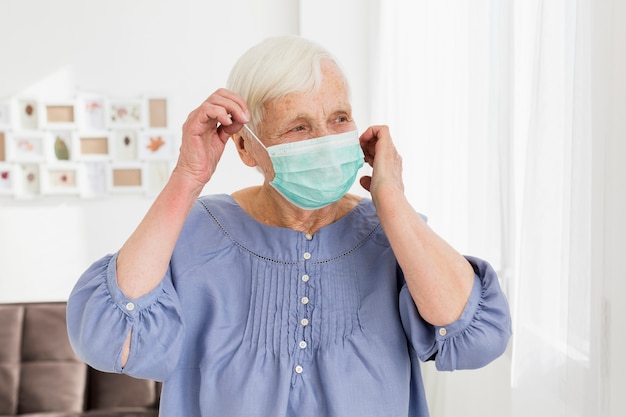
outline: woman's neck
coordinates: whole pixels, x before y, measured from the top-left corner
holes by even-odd
[[[287,228],[298,231],[313,234],[323,227],[333,223],[340,219],[353,210],[361,198],[348,194],[335,203],[317,210],[304,210],[288,202],[272,186],[266,185],[253,187],[240,190],[232,194],[236,202],[253,218],[262,224]]]

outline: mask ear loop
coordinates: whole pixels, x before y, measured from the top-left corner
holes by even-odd
[[[243,126],[266,151],[267,151],[267,147],[263,144],[257,136],[247,125],[248,124],[244,124]]]

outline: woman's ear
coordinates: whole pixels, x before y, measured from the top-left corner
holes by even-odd
[[[235,133],[231,137],[236,147],[238,153],[241,159],[247,166],[254,167],[258,165],[256,159],[251,155],[250,148],[247,144],[246,140],[241,133]]]

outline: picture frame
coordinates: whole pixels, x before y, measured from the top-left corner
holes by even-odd
[[[108,127],[105,122],[106,118],[106,101],[104,97],[99,95],[85,94],[81,94],[77,99],[77,103],[78,125],[79,129],[89,131],[99,131],[104,130]]]
[[[11,100],[0,100],[0,131],[10,130],[14,127],[13,120],[13,106]]]
[[[170,98],[166,95],[150,95],[146,97],[147,121],[147,129],[167,129],[169,126],[171,110],[170,109]]]
[[[111,132],[112,152],[113,150],[112,159],[115,161],[134,161],[138,160],[138,151],[139,131],[132,129],[124,129],[120,130],[115,130]]]
[[[110,169],[110,162],[94,160],[95,161],[88,161],[81,164],[81,175],[82,179],[81,184],[81,197],[86,198],[90,198],[103,197],[107,195],[108,189],[107,174]]]
[[[0,163],[0,196],[12,196],[15,194],[17,179],[15,165],[6,163]]]
[[[46,133],[42,131],[21,131],[19,132],[7,132],[5,136],[6,148],[6,155],[7,161],[24,162],[43,162],[46,158]]]
[[[94,132],[86,133],[78,132],[77,137],[77,150],[81,160],[111,160],[111,142],[110,133],[105,131],[106,132]]]
[[[49,101],[41,103],[39,112],[41,120],[40,123],[41,128],[46,129],[72,129],[76,128],[78,115],[77,111],[76,100],[65,100],[63,101]]]
[[[108,191],[112,193],[130,193],[145,192],[147,183],[145,169],[145,165],[140,163],[128,163],[126,164],[112,164],[107,177]]]
[[[15,194],[16,198],[32,198],[41,195],[41,173],[40,164],[32,163],[25,163],[17,165],[17,181],[15,185]]]
[[[139,132],[138,141],[138,159],[145,161],[164,160],[172,160],[174,153],[174,143],[176,139],[175,135],[172,132],[164,130],[148,130]]]
[[[17,98],[14,103],[13,110],[17,123],[16,130],[39,130],[40,122],[39,118],[40,108],[38,100],[33,98]]]
[[[42,181],[42,194],[47,195],[55,194],[56,195],[76,195],[80,194],[80,173],[78,164],[66,162],[67,163],[49,164],[42,165],[41,177]]]
[[[105,112],[106,124],[107,127],[112,129],[127,128],[144,128],[146,125],[146,103],[144,99],[108,99],[106,102]]]
[[[0,163],[8,161],[7,160],[7,141],[6,134],[4,131],[0,131]]]
[[[76,139],[76,132],[71,130],[59,130],[55,131],[50,131],[46,132],[45,144],[46,148],[46,160],[53,163],[65,161],[72,161],[76,159],[77,148]]]

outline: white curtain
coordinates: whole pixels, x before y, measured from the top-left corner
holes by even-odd
[[[497,268],[511,304],[514,322],[510,376],[510,402],[500,402],[511,409],[490,409],[487,402],[475,415],[468,409],[463,415],[500,416],[597,416],[596,374],[590,357],[591,215],[591,151],[590,0],[449,0],[444,2],[421,0],[379,1],[379,41],[375,53],[377,65],[373,82],[373,120],[390,124],[396,144],[404,156],[406,190],[415,207],[429,216],[431,226],[464,253],[486,257]],[[434,417],[452,415],[450,406],[431,404]],[[450,401],[442,392],[430,396],[443,404]]]
[[[512,375],[514,416],[542,415],[557,416],[596,416],[596,384],[590,356],[591,274],[591,75],[591,57],[590,0],[522,0],[515,2],[515,87],[513,140],[518,146],[521,158],[518,168],[518,251],[513,298],[515,325]]]
[[[494,36],[502,22],[491,13],[507,15],[506,3],[498,0],[448,1],[393,1],[380,1],[380,25],[373,84],[372,117],[373,121],[390,125],[395,142],[405,160],[404,169],[407,194],[416,208],[428,216],[430,225],[463,252],[487,258],[501,271],[510,266],[509,228],[510,224],[510,188],[508,184],[511,176],[509,126],[508,36]]]

